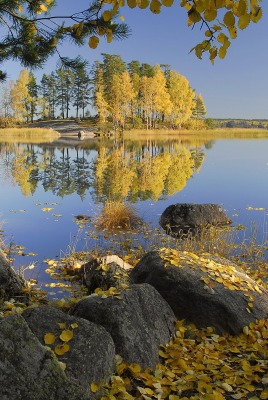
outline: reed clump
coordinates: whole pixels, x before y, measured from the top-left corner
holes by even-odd
[[[100,213],[95,219],[94,224],[96,228],[109,231],[116,230],[134,229],[142,224],[142,220],[138,215],[135,209],[131,204],[118,200],[107,200],[104,205]]]
[[[5,140],[5,142],[23,141],[26,142],[37,143],[49,141],[52,141],[58,138],[60,135],[59,133],[51,129],[35,128],[5,128],[0,130],[0,140]]]

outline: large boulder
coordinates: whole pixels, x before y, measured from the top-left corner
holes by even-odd
[[[195,234],[199,232],[204,228],[211,226],[224,226],[229,224],[232,222],[219,205],[215,204],[195,204],[177,203],[179,204],[171,205],[165,209],[160,218],[160,226],[169,234],[175,236],[179,236],[189,232]]]
[[[232,334],[238,334],[251,322],[266,318],[268,314],[268,295],[262,287],[227,260],[214,257],[208,253],[197,255],[187,252],[169,249],[162,249],[158,251],[153,251],[146,254],[138,263],[130,273],[131,281],[136,284],[147,283],[155,287],[172,308],[178,319],[185,319],[189,322],[193,323],[199,328],[211,326],[215,328],[218,333],[228,332]]]
[[[90,296],[76,304],[73,310],[73,315],[80,317],[101,325],[110,333],[114,341],[116,349],[116,353],[121,355],[124,360],[130,363],[137,363],[144,368],[148,367],[154,368],[159,359],[158,353],[160,344],[167,344],[174,332],[175,317],[170,307],[160,295],[152,286],[144,284],[145,285],[133,285],[124,290],[112,291],[97,296]]]
[[[71,331],[73,336],[70,340],[66,342],[69,346],[69,350],[57,357],[66,364],[65,374],[74,381],[88,390],[92,382],[107,381],[114,370],[115,362],[115,349],[113,341],[109,333],[103,327],[80,318],[68,315],[56,308],[49,306],[42,306],[29,308],[23,312],[23,316],[32,331],[37,337],[41,343],[45,344],[44,338],[47,333],[52,333],[56,339],[50,346],[54,351],[57,345],[61,346],[65,343],[60,337],[63,331]],[[67,332],[67,339],[71,332]]]
[[[89,400],[90,398],[85,392],[84,388],[79,387],[76,383],[67,378],[57,359],[47,347],[43,346],[32,332],[22,316],[13,315],[4,318],[0,322],[0,396],[1,400],[67,400]]]
[[[19,276],[11,266],[7,260],[4,254],[0,248],[0,298],[6,300],[7,300],[13,297],[19,300],[24,300],[25,296],[22,291],[25,286],[25,281],[21,278]]]

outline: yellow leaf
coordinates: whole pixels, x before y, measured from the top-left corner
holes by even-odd
[[[222,384],[222,388],[226,391],[229,392],[233,391],[233,390],[232,386],[225,382]]]
[[[161,3],[157,0],[152,0],[150,5],[150,9],[152,13],[157,14],[161,13],[160,12],[161,7]]]
[[[238,23],[238,27],[242,30],[246,28],[249,25],[250,21],[250,16],[249,14],[246,14],[242,15],[239,19]]]
[[[201,20],[201,16],[199,12],[193,7],[188,13],[188,17],[191,22],[195,23],[200,21]]]
[[[72,329],[78,328],[78,324],[76,323],[72,323],[71,325]]]
[[[99,38],[96,36],[91,36],[89,39],[88,43],[90,48],[94,49],[97,48],[97,47],[99,43]]]
[[[125,19],[124,16],[120,16],[120,19],[124,22]]]
[[[162,0],[162,4],[167,7],[169,7],[173,5],[174,0]]]
[[[141,9],[146,9],[149,5],[150,1],[148,0],[142,0],[138,1],[138,7]]]
[[[69,351],[70,347],[67,343],[63,343],[65,344],[57,345],[54,350],[57,355],[62,355]]]
[[[18,10],[21,14],[23,10],[23,9],[21,5],[18,6]]]
[[[47,6],[43,4],[41,4],[40,7],[41,10],[45,12],[48,10]]]
[[[235,24],[235,18],[234,14],[230,11],[228,11],[224,16],[223,20],[225,24],[228,28],[233,27]]]
[[[96,393],[98,391],[99,387],[95,382],[92,382],[90,386],[90,389],[92,393]]]
[[[112,12],[108,10],[107,10],[103,12],[102,17],[105,22],[106,20],[106,22],[111,20],[112,16]]]
[[[268,399],[268,389],[264,389],[260,394],[260,399],[264,400]]]
[[[45,344],[49,345],[54,343],[56,339],[55,335],[51,333],[46,333],[44,336],[44,340]]]
[[[135,0],[127,0],[127,3],[130,8],[135,8],[137,4],[137,1]]]
[[[237,30],[235,26],[233,27],[232,27],[228,29],[231,39],[235,39],[237,36]],[[238,216],[236,215],[234,214],[234,216]]]
[[[63,330],[60,336],[59,336],[62,341],[66,342],[70,341],[73,337],[73,331],[66,329],[68,330]]]
[[[257,7],[256,7],[253,12],[252,10],[251,17],[252,22],[256,23],[261,19],[262,15],[262,11],[261,7]]]
[[[58,323],[59,328],[61,329],[65,329],[66,327],[66,323]]]
[[[217,16],[217,10],[215,9],[207,9],[204,13],[204,19],[209,22],[213,21]]]
[[[181,370],[185,371],[190,369],[186,362],[184,361],[186,360],[180,359],[178,361],[177,359],[177,364],[180,368]]]

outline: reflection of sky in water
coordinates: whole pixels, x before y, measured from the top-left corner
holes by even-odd
[[[256,140],[217,140],[209,150],[204,149],[207,155],[199,172],[194,174],[188,181],[186,187],[178,193],[155,202],[150,199],[137,202],[135,206],[139,214],[146,221],[157,225],[159,217],[167,206],[178,202],[209,203],[216,203],[221,205],[232,219],[235,225],[240,224],[247,226],[254,224],[258,226],[260,240],[267,237],[268,199],[268,139],[260,139]],[[42,266],[42,261],[47,258],[53,258],[62,255],[68,251],[68,246],[76,241],[78,233],[78,227],[74,220],[74,215],[83,214],[95,216],[101,205],[95,205],[91,195],[92,189],[87,190],[86,195],[83,201],[77,194],[68,195],[60,198],[48,191],[44,191],[39,183],[36,192],[28,197],[24,197],[19,187],[5,178],[3,164],[0,163],[0,220],[6,222],[4,226],[7,244],[12,241],[25,247],[25,252],[33,252],[38,253],[37,257],[26,257],[18,256],[15,262],[16,266],[21,265],[26,265],[35,260],[38,267]],[[82,232],[77,248],[84,248],[91,245],[90,239],[84,240],[86,233]],[[91,150],[86,157],[90,161],[95,157],[96,152]],[[255,208],[265,207],[265,211],[246,210],[249,205]],[[49,278],[41,271],[44,267],[40,267],[40,281]],[[53,207],[52,212],[42,212],[42,207]],[[76,151],[70,150],[71,157],[75,157]],[[60,213],[62,217],[54,217],[52,213]],[[105,242],[103,239],[98,245],[105,246]],[[18,210],[27,210],[24,213]],[[240,235],[246,235],[243,231]]]

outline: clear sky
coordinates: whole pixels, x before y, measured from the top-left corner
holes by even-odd
[[[197,26],[193,29],[187,27],[187,19],[184,11],[177,4],[169,8],[162,7],[160,15],[154,15],[148,10],[131,9],[124,7],[121,12],[132,31],[131,37],[122,41],[118,41],[108,44],[103,39],[97,49],[93,50],[86,45],[82,47],[76,47],[69,44],[63,46],[60,54],[70,57],[80,55],[92,64],[96,60],[102,60],[101,53],[118,54],[127,62],[138,59],[141,63],[158,64],[169,64],[171,68],[186,76],[195,91],[202,94],[207,108],[207,117],[218,118],[245,118],[268,119],[268,3],[263,1],[263,17],[258,24],[254,24],[243,31],[239,31],[238,38],[233,41],[224,60],[216,59],[214,67],[205,55],[203,60],[197,59],[193,52],[189,54],[190,49],[199,41],[203,40],[203,32]],[[83,0],[58,0],[58,8],[62,14],[81,10],[89,1]],[[22,67],[19,63],[9,61],[0,67],[8,73],[8,79],[16,80]],[[57,57],[52,57],[41,70],[33,71],[39,80],[43,73],[49,73],[56,69]]]

